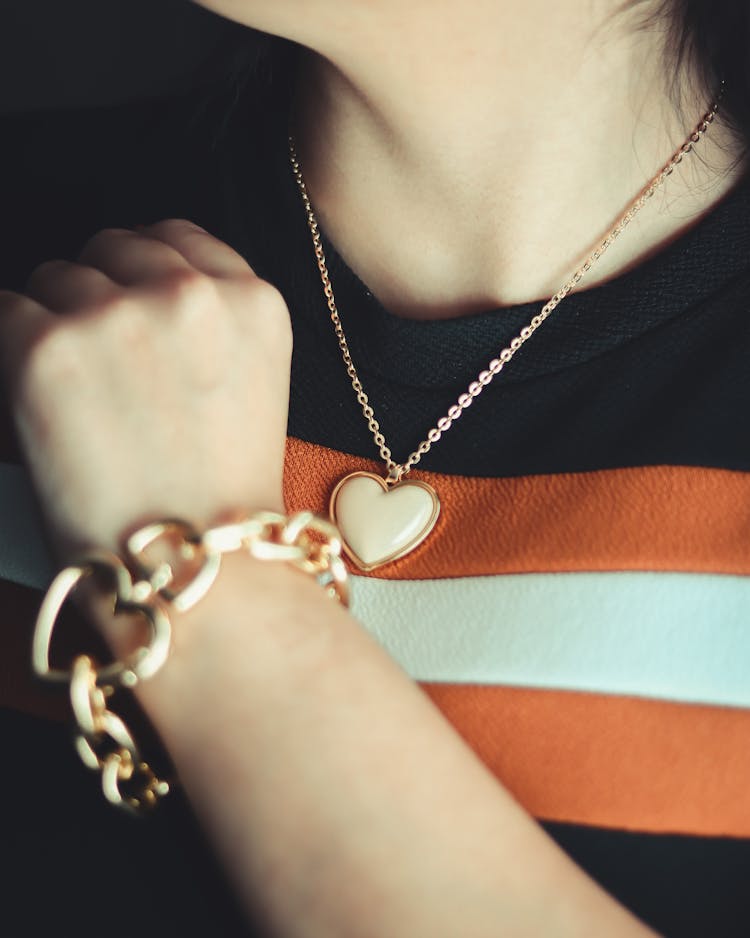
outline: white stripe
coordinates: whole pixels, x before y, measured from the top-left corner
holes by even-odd
[[[601,692],[750,708],[750,577],[699,574],[618,572],[531,574],[416,581],[389,581],[355,576],[353,584],[353,612],[413,678],[424,681],[502,685]]]
[[[531,574],[416,581],[389,581],[353,576],[353,611],[413,678],[425,681],[508,685],[637,695],[679,701],[750,707],[750,577],[696,574],[628,573]],[[23,468],[0,463],[0,579],[45,589],[54,571],[31,485]]]
[[[54,564],[44,537],[42,521],[31,484],[25,470],[18,466],[0,463],[0,578],[31,587],[45,588],[52,579]]]

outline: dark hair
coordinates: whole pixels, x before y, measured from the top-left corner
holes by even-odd
[[[200,122],[210,111],[218,122],[215,126],[214,147],[218,144],[245,89],[251,84],[262,93],[277,96],[290,90],[294,73],[294,64],[298,57],[299,47],[294,43],[227,20],[222,37],[203,69],[198,83],[204,87],[193,119]],[[217,116],[215,111],[217,99],[223,101],[223,112]]]
[[[721,104],[722,116],[735,132],[745,153],[750,147],[750,4],[742,0],[663,0],[658,15],[666,20],[668,40],[667,51],[676,74],[683,65],[690,65],[697,74],[707,101],[716,93],[722,80],[724,87]]]
[[[722,80],[725,84],[721,107],[722,115],[735,132],[745,152],[750,149],[750,3],[745,0],[660,0],[659,5],[646,16],[643,26],[653,25],[659,19],[666,30],[669,66],[676,76],[686,64],[690,66],[698,76],[706,105],[717,91]],[[213,79],[209,86],[213,91],[233,89],[235,103],[248,83],[259,83],[270,89],[273,83],[288,86],[289,74],[293,69],[300,48],[296,44],[227,21],[225,37],[212,58]],[[622,11],[651,0],[624,0]]]

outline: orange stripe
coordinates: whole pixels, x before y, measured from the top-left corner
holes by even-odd
[[[748,535],[750,528],[750,473],[690,467],[658,466],[508,478],[471,478],[422,472],[416,476],[432,484],[441,498],[442,512],[435,530],[422,548],[373,574],[393,579],[422,579],[525,572],[648,570],[750,574]],[[380,472],[380,464],[291,438],[287,442],[285,493],[288,510],[312,509],[326,514],[329,494],[341,476],[360,469]]]
[[[423,688],[492,771],[530,813],[539,818],[632,830],[714,836],[750,837],[750,710],[674,704],[641,699],[580,693],[488,687],[431,684]]]

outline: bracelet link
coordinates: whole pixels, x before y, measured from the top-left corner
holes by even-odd
[[[75,747],[84,765],[90,769],[101,771],[102,791],[109,802],[132,813],[138,813],[153,807],[169,790],[169,784],[156,776],[148,764],[143,760],[131,733],[122,718],[107,708],[106,699],[114,690],[110,687],[100,688],[95,663],[87,655],[81,655],[74,661],[70,689],[70,697],[76,724]],[[125,795],[120,789],[120,782],[130,782],[131,793]]]
[[[74,744],[85,766],[100,772],[103,795],[112,804],[137,815],[154,807],[171,789],[168,782],[159,778],[143,758],[124,720],[108,708],[108,700],[119,687],[130,688],[156,674],[166,661],[171,645],[172,625],[168,609],[186,612],[204,597],[217,578],[223,554],[244,551],[258,560],[284,561],[315,579],[329,597],[349,606],[348,575],[342,556],[343,544],[337,528],[329,521],[308,511],[288,516],[264,510],[232,523],[217,525],[201,534],[192,524],[175,518],[142,526],[127,537],[123,559],[112,553],[97,550],[57,574],[43,599],[35,624],[32,645],[32,667],[38,678],[68,685],[75,725]],[[64,604],[86,580],[91,582],[110,605],[113,618],[135,615],[147,623],[150,638],[125,658],[100,667],[91,656],[79,653],[68,670],[51,667],[51,644]]]
[[[170,790],[169,783],[158,778],[146,762],[136,761],[126,748],[108,755],[102,768],[102,790],[107,800],[115,806],[137,814],[150,810],[158,804],[159,799],[166,796]],[[120,786],[123,781],[133,788],[132,794],[124,794]]]
[[[152,592],[158,594],[180,612],[187,611],[203,598],[213,584],[219,571],[220,557],[219,553],[207,547],[204,539],[194,526],[177,518],[142,526],[127,538],[126,551],[128,560],[143,580],[147,581]],[[172,555],[154,564],[148,562],[147,551],[155,547],[165,549]]]
[[[32,667],[38,677],[55,683],[70,682],[73,676],[72,670],[53,668],[50,661],[52,639],[57,627],[64,604],[85,581],[91,581],[98,589],[99,595],[111,603],[111,612],[115,619],[134,615],[146,621],[150,634],[148,643],[138,647],[122,661],[113,662],[97,670],[97,681],[102,685],[134,687],[137,683],[154,675],[166,660],[171,642],[171,623],[162,605],[156,602],[152,593],[145,594],[138,583],[134,584],[129,572],[122,560],[114,554],[98,551],[90,554],[77,563],[65,568],[55,577],[44,598],[35,623],[32,645]]]

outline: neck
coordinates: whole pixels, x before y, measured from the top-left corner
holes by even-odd
[[[552,295],[688,135],[711,103],[686,74],[670,84],[666,74],[662,35],[655,26],[643,31],[610,0],[581,0],[457,3],[447,0],[394,3],[387,0],[369,17],[365,6],[339,28],[320,37],[303,63],[297,101],[297,144],[312,201],[324,229],[349,264],[392,313],[420,318],[454,316]],[[684,232],[714,205],[737,180],[728,134],[717,120],[694,157],[688,158],[580,286],[594,285],[621,273]]]

